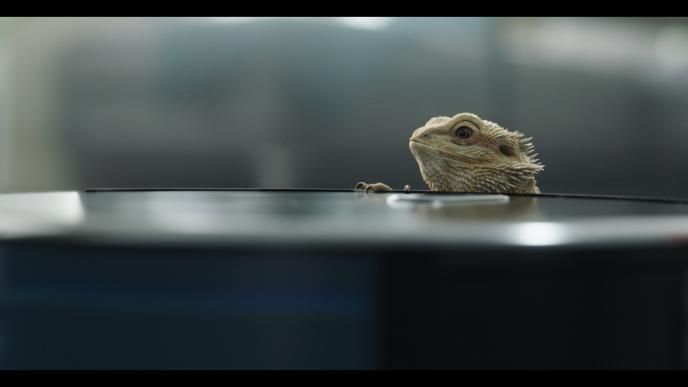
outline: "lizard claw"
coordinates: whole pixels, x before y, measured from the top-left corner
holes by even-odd
[[[379,192],[392,191],[392,188],[387,185],[383,183],[377,183],[369,184],[364,182],[360,182],[356,184],[355,189],[358,190],[362,190],[366,192]]]

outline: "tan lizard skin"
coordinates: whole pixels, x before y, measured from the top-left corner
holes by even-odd
[[[541,193],[534,176],[545,168],[538,160],[531,140],[518,131],[510,131],[493,122],[482,119],[473,113],[461,113],[451,117],[434,117],[423,126],[414,131],[409,142],[411,152],[418,164],[423,179],[431,191],[488,193]],[[354,189],[370,192],[392,191],[391,187],[385,184],[359,182]],[[410,191],[408,184],[404,190]]]

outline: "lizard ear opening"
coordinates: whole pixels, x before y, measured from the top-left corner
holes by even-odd
[[[514,150],[511,146],[507,145],[500,145],[498,148],[499,152],[503,155],[507,157],[514,157],[516,154]]]

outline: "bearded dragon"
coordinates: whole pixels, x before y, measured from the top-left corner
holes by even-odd
[[[423,126],[415,130],[409,140],[410,151],[417,162],[423,179],[431,191],[489,193],[541,193],[534,176],[545,168],[538,160],[531,140],[518,131],[510,131],[493,122],[482,119],[473,113],[461,113],[451,117],[434,117]],[[383,183],[372,183],[359,182],[354,188],[370,192],[392,191],[391,187]],[[403,191],[410,191],[410,186],[406,185]]]

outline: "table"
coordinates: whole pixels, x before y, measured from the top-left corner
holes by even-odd
[[[332,190],[112,190],[0,194],[0,367],[18,369],[180,369],[579,368],[686,368],[686,277],[688,242],[688,204],[682,201],[571,195],[487,195],[431,193],[427,192],[371,194]]]

